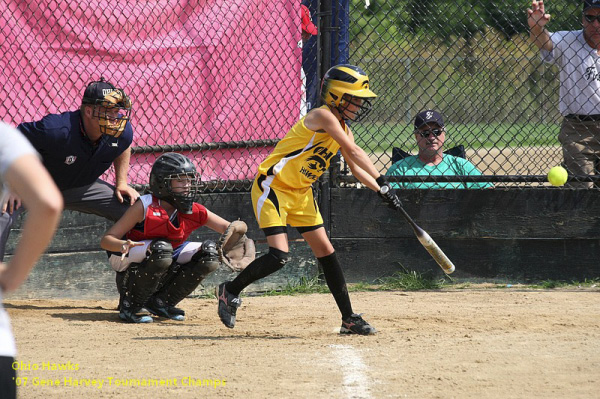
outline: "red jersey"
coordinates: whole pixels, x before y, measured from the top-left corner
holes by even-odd
[[[138,225],[127,233],[127,238],[134,241],[149,240],[159,238],[165,239],[171,243],[174,249],[182,244],[194,230],[206,224],[208,215],[205,207],[197,203],[193,204],[192,214],[187,214],[177,213],[177,219],[180,225],[177,227],[169,220],[169,216],[166,211],[159,203],[158,198],[152,197],[152,203],[147,207],[146,216],[142,227]]]

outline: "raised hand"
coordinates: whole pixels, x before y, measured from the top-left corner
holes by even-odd
[[[551,15],[546,13],[545,12],[545,8],[543,0],[537,1],[533,0],[532,3],[531,9],[527,9],[528,19],[528,24],[531,30],[537,27],[542,28],[550,21]]]

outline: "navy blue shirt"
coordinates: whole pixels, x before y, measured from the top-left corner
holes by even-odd
[[[21,123],[17,127],[29,140],[42,157],[43,163],[53,178],[60,190],[83,186],[93,183],[109,168],[115,159],[131,146],[133,138],[133,131],[130,123],[127,124],[121,136],[117,138],[105,135],[95,146],[81,130],[81,115],[79,110],[60,114],[50,114],[38,121]]]

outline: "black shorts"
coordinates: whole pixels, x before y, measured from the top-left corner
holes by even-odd
[[[279,234],[287,234],[287,226],[275,226],[273,227],[268,227],[262,229],[265,235],[265,236],[269,236]],[[320,225],[301,227],[296,227],[296,229],[301,235],[307,232],[313,231],[325,226],[322,224],[318,224]]]
[[[14,368],[13,369],[14,358],[4,356],[0,356],[0,397],[3,399],[16,399],[16,372]]]

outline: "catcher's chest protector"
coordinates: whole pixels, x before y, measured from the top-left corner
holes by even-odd
[[[174,248],[182,244],[189,236],[192,232],[206,223],[207,219],[207,211],[205,207],[199,204],[194,203],[192,214],[184,214],[178,213],[177,217],[179,222],[179,227],[174,226],[165,210],[158,203],[153,201],[148,207],[144,224],[143,231],[133,229],[127,234],[127,238],[135,241],[139,241],[147,239],[160,238],[166,239],[171,242]]]

